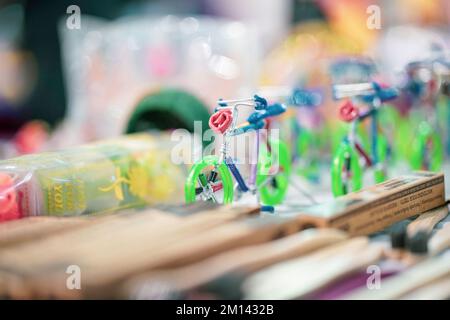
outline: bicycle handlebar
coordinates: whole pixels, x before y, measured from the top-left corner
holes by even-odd
[[[229,133],[229,136],[234,136],[239,135],[245,133],[249,131],[261,129],[263,128],[265,124],[262,120],[255,123],[249,123],[248,125],[241,127],[237,128],[233,130]]]
[[[255,108],[257,110],[263,110],[268,107],[267,106],[268,104],[266,99],[260,96],[256,95],[255,95],[251,98],[247,98],[231,100],[227,100],[219,99],[217,103],[220,109],[220,107],[228,107],[240,105],[250,106]],[[253,104],[252,104],[248,102],[253,102]]]
[[[275,116],[283,113],[286,111],[286,107],[280,103],[276,103],[269,106],[262,112],[255,112],[250,115],[247,119],[248,122],[253,124],[258,122],[269,117]]]
[[[398,91],[392,87],[388,88],[382,88],[376,81],[371,83],[346,84],[344,85],[333,85],[333,98],[338,99],[353,97],[360,97],[366,102],[372,102],[374,98],[379,98],[383,102],[394,99],[398,96]]]
[[[322,96],[321,95],[317,90],[313,90],[299,89],[298,88],[293,91],[292,96],[290,99],[290,101],[293,105],[298,106],[315,107],[321,104],[322,100]]]
[[[277,103],[269,106],[262,112],[254,112],[247,118],[248,124],[244,126],[234,129],[228,133],[229,136],[233,136],[245,133],[252,130],[256,130],[264,128],[265,123],[263,120],[272,116],[278,115],[286,111],[286,107],[284,105]]]
[[[374,92],[374,89],[372,83],[358,83],[356,84],[349,84],[333,85],[332,88],[333,92],[333,96],[335,100],[346,98],[364,95],[369,94]]]
[[[250,130],[257,130],[263,128],[265,123],[263,120],[270,117],[278,115],[286,111],[286,107],[279,103],[275,103],[269,106],[266,99],[258,95],[254,95],[254,97],[250,98],[231,100],[225,100],[219,99],[218,102],[219,107],[216,108],[216,112],[210,119],[210,126],[224,134],[226,128],[220,128],[220,126],[213,122],[216,121],[215,116],[219,117],[223,113],[217,113],[225,110],[229,110],[238,106],[248,106],[253,107],[256,111],[254,112],[247,118],[248,124],[242,127],[233,129],[230,131],[228,135],[236,135],[244,133]],[[252,100],[254,103],[250,103]],[[231,122],[227,123],[231,125]]]

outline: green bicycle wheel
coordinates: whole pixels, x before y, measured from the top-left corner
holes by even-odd
[[[398,110],[395,106],[387,104],[386,104],[380,108],[378,112],[379,121],[382,126],[389,126],[394,124],[395,125],[401,117],[401,116]]]
[[[378,160],[380,165],[381,163],[381,167],[377,168],[375,168],[374,174],[375,182],[378,183],[384,182],[386,179],[386,171],[383,165],[387,160],[388,153],[389,147],[387,139],[384,135],[379,135],[378,138],[378,142],[377,146],[378,152]]]
[[[308,130],[302,130],[299,134],[297,138],[296,144],[298,153],[299,156],[303,156],[307,154],[310,150],[311,147],[314,143],[314,136],[312,132]]]
[[[442,142],[444,146],[444,154],[450,155],[450,97],[442,95],[437,103],[437,116],[439,123],[439,127],[442,131],[442,137],[444,137]]]
[[[223,204],[227,204],[233,202],[233,183],[232,179],[231,174],[227,166],[223,163],[219,163],[218,157],[213,155],[205,157],[201,160],[193,165],[187,178],[185,184],[185,199],[186,203],[191,203],[196,201],[196,195],[197,197],[196,189],[198,189],[199,181],[202,174],[204,170],[210,167],[216,167],[221,179],[223,194]]]
[[[414,127],[412,119],[409,117],[400,119],[397,125],[397,133],[395,137],[395,143],[394,145],[398,155],[397,159],[401,159],[407,162],[412,152],[412,140],[414,136],[413,127]]]
[[[299,158],[306,157],[311,154],[311,150],[317,150],[320,145],[320,137],[316,134],[308,130],[302,130],[302,132],[298,135],[296,143],[297,151]],[[319,169],[317,155],[309,159],[304,159],[308,161],[301,162],[303,163],[296,171],[297,174],[304,177],[312,180],[319,176]]]
[[[394,147],[390,155],[388,160],[394,162],[394,163],[402,157],[400,150],[400,146],[394,144],[400,144],[403,142],[401,137],[405,137],[401,134],[402,126],[401,128],[402,118],[400,113],[396,107],[392,105],[385,105],[379,109],[378,114],[379,123],[383,129],[383,132],[390,138],[387,140],[391,141]]]
[[[332,154],[336,154],[338,149],[339,149],[344,138],[348,136],[349,130],[349,123],[340,123],[337,127],[332,134],[331,138],[332,144]],[[367,151],[370,147],[370,143],[369,136],[367,132],[366,128],[363,123],[358,123],[356,127],[356,134],[363,148]]]
[[[331,173],[332,191],[334,196],[336,197],[347,194],[348,192],[361,190],[362,186],[362,169],[359,161],[359,157],[355,149],[347,142],[342,142],[337,151],[332,163]],[[348,181],[344,180],[350,178],[352,189],[349,188]]]
[[[412,152],[410,160],[411,166],[414,170],[421,170],[439,171],[441,168],[444,156],[443,144],[440,137],[433,129],[430,124],[426,122],[422,122],[419,126],[418,133],[413,141]]]
[[[257,181],[258,190],[263,204],[270,205],[276,205],[281,203],[284,199],[286,195],[288,187],[291,168],[291,156],[287,146],[285,143],[279,140],[274,139],[270,141],[270,153],[265,144],[261,144],[258,164]],[[271,170],[274,164],[278,164],[278,169],[276,174],[272,176],[269,176]]]

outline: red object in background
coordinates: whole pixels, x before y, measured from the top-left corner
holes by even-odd
[[[221,110],[215,113],[210,117],[209,124],[210,128],[215,132],[223,134],[231,124],[231,123],[233,119],[231,110],[225,109],[227,110]]]
[[[381,81],[377,81],[377,83],[380,87],[382,89],[386,89],[390,87],[388,83]]]
[[[438,84],[436,79],[430,79],[430,81],[428,83],[428,87],[429,91],[431,94],[432,95],[436,95],[436,92],[437,94],[439,87],[438,89]]]
[[[14,185],[14,180],[10,175],[0,172],[0,222],[5,221],[17,219],[21,218],[21,216],[18,205],[16,191]]]
[[[21,127],[14,137],[13,141],[15,146],[17,150],[20,154],[25,154],[34,153],[42,150],[45,143],[49,138],[48,127],[44,122],[40,121],[30,121]]]
[[[340,119],[346,122],[350,122],[357,118],[359,114],[359,110],[351,101],[347,101],[340,107],[339,111],[339,115]]]
[[[264,129],[268,130],[271,129],[272,123],[273,120],[270,118],[266,118],[265,120],[264,118],[265,124]]]
[[[157,46],[153,46],[148,49],[148,54],[147,61],[148,71],[152,74],[158,77],[164,77],[169,76],[175,72],[176,66],[176,58],[174,55],[173,49],[166,45],[161,45]]]

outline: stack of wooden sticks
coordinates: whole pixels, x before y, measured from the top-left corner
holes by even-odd
[[[391,246],[388,242],[327,227],[324,221],[311,219],[309,215],[260,215],[257,207],[234,207],[200,203],[181,207],[166,207],[121,212],[113,215],[68,218],[34,217],[0,224],[0,298],[27,299],[92,299],[103,298],[170,299],[226,298],[235,299],[288,299],[309,298],[313,299],[408,298],[449,298],[450,292],[448,284],[450,280],[450,257],[445,252],[450,245],[450,223],[444,224],[448,219],[448,203],[426,211],[417,217],[409,218],[404,237],[408,239],[425,239],[425,250],[412,250],[407,246]],[[383,286],[375,291],[368,283],[374,278],[372,285],[376,287],[378,281],[372,276],[380,276]],[[424,247],[422,243],[413,248]]]

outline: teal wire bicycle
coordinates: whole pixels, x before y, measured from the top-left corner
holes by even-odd
[[[386,177],[386,169],[384,165],[386,159],[390,151],[390,147],[387,140],[380,131],[378,120],[378,113],[384,102],[391,100],[397,97],[397,90],[390,88],[383,88],[376,82],[336,85],[333,86],[333,94],[335,99],[345,99],[352,98],[352,100],[347,100],[340,108],[339,115],[342,120],[350,124],[349,131],[338,148],[334,156],[331,169],[332,191],[335,197],[340,196],[352,191],[357,191],[361,189],[363,184],[363,168],[360,161],[364,159],[364,168],[374,168],[374,177],[376,183],[384,181]],[[365,150],[357,134],[357,124],[367,119],[370,119],[370,151]],[[367,106],[366,110],[361,110],[356,104],[361,102]]]
[[[286,109],[284,105],[277,103],[269,105],[265,99],[255,94],[254,98],[234,100],[219,100],[215,113],[210,117],[209,124],[212,130],[219,134],[223,135],[223,142],[221,146],[219,156],[211,155],[204,157],[193,165],[185,184],[185,199],[188,204],[199,200],[226,204],[238,199],[245,193],[249,192],[257,196],[262,203],[261,211],[274,212],[274,205],[281,203],[286,195],[291,167],[289,150],[283,142],[277,139],[272,139],[267,136],[263,139],[262,129],[267,125],[266,119],[285,113]],[[246,182],[230,153],[230,138],[239,135],[254,131],[255,132],[254,151],[254,158],[251,164],[250,175]],[[248,107],[254,110],[244,124],[237,125],[238,112],[241,107]],[[232,183],[234,177],[236,184]]]
[[[406,84],[403,89],[411,98],[417,112],[416,119],[412,118],[411,122],[416,124],[416,128],[410,124],[408,133],[405,129],[403,135],[413,137],[409,154],[409,159],[411,167],[416,170],[421,170],[440,171],[444,158],[445,152],[442,139],[439,133],[440,132],[439,123],[437,116],[437,103],[440,95],[445,92],[445,83],[436,68],[440,67],[449,71],[449,61],[429,60],[414,62],[410,63],[405,67],[407,79]]]

